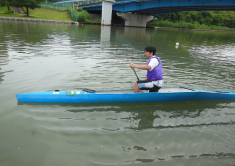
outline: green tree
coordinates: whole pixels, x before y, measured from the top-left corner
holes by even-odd
[[[179,22],[180,21],[182,17],[182,13],[180,12],[175,12],[175,17],[177,22],[178,21]]]
[[[212,26],[213,25],[221,26],[223,21],[223,18],[221,14],[215,14],[213,18]]]
[[[16,6],[25,7],[26,7],[27,11],[27,16],[29,16],[29,8],[33,9],[38,8],[40,8],[40,4],[46,0],[15,0],[16,4]]]
[[[181,14],[178,12],[171,12],[173,13],[169,13],[169,20],[173,22],[180,21],[181,19]]]
[[[190,18],[191,20],[189,21],[193,23],[198,20],[198,13],[196,12],[190,12]]]
[[[211,17],[213,17],[211,13],[207,11],[202,11],[201,14],[204,18],[209,17],[213,18]]]
[[[167,16],[167,13],[163,13],[161,14],[157,14],[155,15],[157,19],[161,20],[162,21],[166,20]]]
[[[185,15],[185,20],[183,21],[187,22],[191,22],[191,14],[190,13],[192,12],[186,11],[184,15]]]
[[[213,20],[213,16],[210,12],[206,11],[202,11],[201,14],[204,18],[204,22],[205,24],[210,26],[212,24]]]
[[[10,10],[10,6],[22,7],[26,7],[27,11],[27,16],[29,16],[29,8],[33,9],[38,8],[40,8],[40,3],[44,2],[46,0],[1,0],[3,6],[4,5],[8,7],[8,11]]]
[[[235,26],[235,17],[230,15],[226,15],[225,17],[224,15],[224,19],[222,25],[230,28],[234,28]]]
[[[8,13],[11,13],[10,8],[10,6],[14,6],[15,2],[15,0],[1,0],[1,5],[6,6],[7,6],[8,10]]]

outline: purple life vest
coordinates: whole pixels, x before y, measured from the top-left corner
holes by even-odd
[[[163,79],[162,68],[162,64],[160,58],[155,56],[155,55],[149,59],[147,63],[147,65],[149,64],[152,58],[157,58],[159,62],[158,66],[155,67],[152,71],[148,70],[147,71],[147,79],[152,81],[161,80]]]

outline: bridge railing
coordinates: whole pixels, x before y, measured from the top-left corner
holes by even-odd
[[[40,6],[46,8],[53,9],[51,10],[64,11],[70,11],[71,6],[72,8],[72,3],[58,3],[58,4],[51,2],[43,2],[45,3],[41,3]]]
[[[88,5],[97,4],[101,4],[102,2],[102,0],[85,0],[83,1],[79,1],[73,2],[73,8],[76,8]]]
[[[79,8],[77,7],[93,4],[98,4],[102,3],[102,0],[87,0],[81,1],[75,0],[77,1],[64,1],[55,3],[53,2],[45,2],[41,3],[41,5],[39,6],[43,7],[59,11],[70,11],[71,6],[73,8]]]
[[[78,8],[84,6],[96,4],[101,4],[102,2],[102,0],[63,0],[65,1],[53,2],[45,2],[40,5],[43,7],[49,8],[51,9],[61,11],[66,11],[70,10],[70,7],[74,8]],[[145,0],[114,0],[114,2],[121,2],[126,3],[134,1],[147,1]]]

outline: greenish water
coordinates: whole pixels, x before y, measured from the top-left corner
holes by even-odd
[[[0,165],[9,166],[18,165],[27,166],[31,165],[38,166],[67,166],[82,165],[86,166],[107,165],[154,165],[167,166],[171,165],[178,166],[184,165],[191,166],[199,165],[214,166],[235,166],[235,104],[235,100],[217,101],[183,102],[111,104],[40,104],[18,103],[15,97],[16,93],[53,90],[57,89],[68,90],[85,88],[98,89],[132,89],[136,80],[134,73],[129,67],[129,63],[145,64],[147,60],[144,55],[144,46],[151,44],[157,47],[157,55],[162,59],[164,76],[164,86],[186,86],[207,89],[235,91],[235,33],[229,32],[196,31],[174,30],[162,30],[120,27],[104,27],[92,25],[83,26],[22,22],[0,21],[0,134]],[[146,71],[136,70],[140,78],[145,78]],[[180,43],[176,49],[176,42]]]

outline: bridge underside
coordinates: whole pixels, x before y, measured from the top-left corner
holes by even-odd
[[[235,6],[185,6],[167,7],[159,7],[144,9],[137,10],[131,11],[125,11],[117,10],[114,5],[113,7],[113,11],[120,12],[128,12],[145,15],[152,15],[164,13],[178,12],[185,11],[214,11],[218,10],[223,11],[235,11]],[[92,8],[88,8],[84,7],[83,9],[88,11],[100,13],[101,9],[98,8],[100,7]]]
[[[164,13],[178,12],[185,11],[214,11],[218,10],[223,11],[235,11],[235,6],[204,6],[195,6],[197,7],[189,6],[178,6],[176,7],[164,7],[152,8],[139,10],[133,11],[136,13],[141,14],[145,14],[152,15]]]
[[[179,6],[175,7],[163,7],[153,8],[138,10],[128,12],[133,13],[145,15],[152,15],[164,13],[180,12],[183,11],[218,11],[235,11],[235,6],[220,6],[214,7],[216,6],[199,6],[195,7],[183,6]],[[101,10],[89,9],[84,8],[84,10],[86,10],[93,13],[101,13]],[[121,12],[121,11],[113,9],[113,11],[117,12]]]
[[[150,21],[150,15],[152,19],[153,18],[152,16],[156,14],[176,12],[187,11],[208,11],[213,10],[213,11],[217,10],[226,11],[224,10],[231,11],[235,11],[235,0],[141,0],[137,1],[133,0],[116,0],[116,2],[111,2],[112,4],[112,12],[110,12],[109,14],[110,16],[113,11],[114,12],[118,13],[118,16],[125,20],[125,25],[128,26],[132,25],[135,26],[141,23],[141,28],[149,19]],[[79,6],[79,8],[82,8],[90,12],[94,12],[101,11],[106,13],[107,8],[104,9],[106,10],[102,10],[102,6],[106,3],[111,3],[109,2],[113,0],[102,0],[102,5],[100,4],[91,4],[84,6]],[[104,17],[103,15],[102,13],[102,17]],[[104,20],[102,19],[102,21],[106,21]]]
[[[113,2],[113,11],[121,12],[125,13],[129,12],[134,13],[148,15],[153,15],[161,13],[175,12],[182,11],[195,11],[216,10],[228,10],[232,11],[235,10],[235,0],[141,0],[137,1],[131,0],[116,0],[116,2]],[[90,4],[86,6],[79,6],[88,11],[97,10],[102,10],[102,8],[101,4]]]

